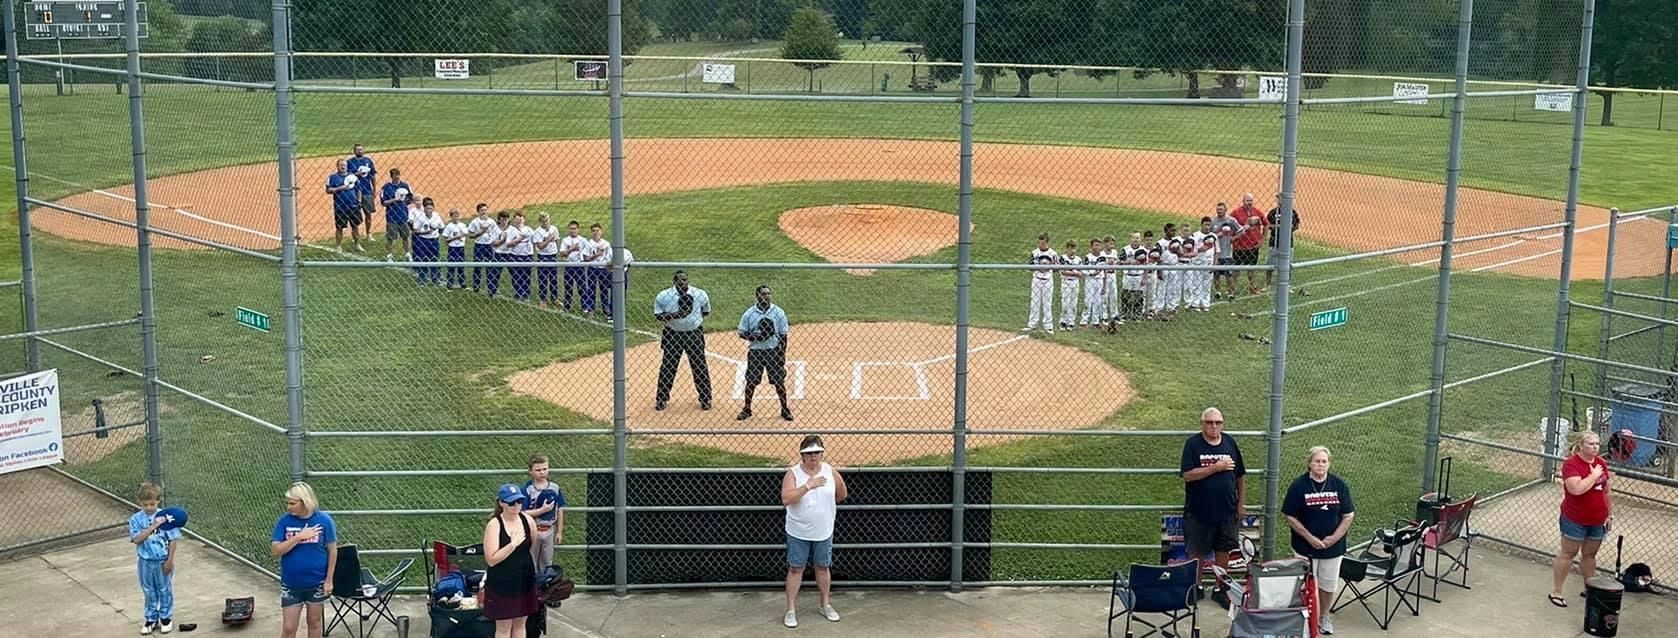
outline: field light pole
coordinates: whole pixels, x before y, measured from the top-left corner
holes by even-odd
[[[127,63],[127,80],[129,91],[129,108],[137,240],[143,387],[143,401],[146,425],[147,455],[147,476],[153,483],[163,484],[162,461],[162,436],[158,402],[158,369],[151,238],[149,226],[149,207],[142,80],[139,76],[140,70],[137,0],[124,0],[124,35]]]
[[[1302,56],[1305,4],[1304,0],[1290,0],[1288,5],[1286,70],[1288,75],[1284,113],[1282,156],[1282,180],[1278,201],[1277,245],[1274,249],[1276,270],[1271,353],[1272,357],[1267,444],[1267,460],[1264,474],[1265,490],[1264,513],[1262,520],[1262,556],[1269,560],[1274,552],[1280,504],[1284,397],[1292,260],[1293,226],[1296,192],[1298,148],[1298,127],[1302,81]],[[1241,511],[1236,514],[1244,519],[1246,512]]]
[[[33,333],[39,329],[31,232],[28,174],[21,90],[21,66],[18,59],[18,37],[15,0],[5,0],[4,28],[7,35],[5,44],[13,150],[13,163],[16,183],[21,270],[21,286],[24,332]],[[38,341],[33,336],[25,339],[27,369],[31,372],[39,371],[41,367]]]
[[[1442,216],[1441,249],[1434,321],[1433,349],[1430,376],[1430,389],[1424,446],[1422,493],[1435,490],[1435,473],[1431,470],[1437,463],[1440,437],[1447,354],[1449,306],[1459,185],[1462,168],[1462,152],[1465,116],[1468,99],[1466,95],[1470,56],[1474,5],[1473,0],[1461,0],[1459,8],[1454,93],[1452,104],[1450,138],[1444,205]]]
[[[962,12],[962,99],[960,109],[958,219],[958,237],[954,379],[954,395],[951,510],[950,592],[958,593],[962,590],[965,534],[965,488],[967,433],[968,356],[971,285],[971,226],[974,152],[973,145],[975,75],[976,61],[976,0],[964,0]]]
[[[291,481],[302,481],[306,474],[306,431],[304,426],[302,340],[298,237],[296,220],[294,163],[295,143],[293,128],[292,56],[289,26],[290,0],[274,0],[272,5],[278,193],[281,258],[282,305],[287,417],[287,436],[290,454],[289,469]]]
[[[1569,297],[1583,150],[1589,91],[1591,48],[1595,10],[1595,0],[1585,0],[1573,104],[1573,122],[1572,145],[1563,233],[1563,249],[1559,276],[1555,331],[1552,351],[1565,353],[1569,337],[1567,333],[1570,312]],[[1549,420],[1545,430],[1544,451],[1547,455],[1542,464],[1541,479],[1548,479],[1554,475],[1557,464],[1549,457],[1558,456],[1561,451],[1558,443],[1561,382],[1565,366],[1563,358],[1557,357],[1552,361],[1548,413]]]
[[[614,592],[621,597],[627,593],[627,435],[626,390],[627,367],[625,358],[627,330],[625,308],[623,260],[622,253],[625,240],[624,215],[624,174],[622,0],[608,0],[608,80],[610,155],[610,198],[613,252],[612,293],[616,300],[613,313],[613,433],[614,445],[613,466]]]

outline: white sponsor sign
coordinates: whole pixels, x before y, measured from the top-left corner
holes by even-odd
[[[434,76],[438,79],[466,79],[470,77],[470,59],[434,59]]]
[[[1288,78],[1284,76],[1259,76],[1258,100],[1286,101]]]
[[[704,63],[702,66],[703,83],[726,84],[731,84],[735,82],[735,65],[729,64],[724,64]]]
[[[1394,82],[1392,95],[1395,99],[1395,103],[1404,104],[1425,105],[1429,103],[1429,85],[1425,83],[1416,83]]]
[[[1571,112],[1573,108],[1573,94],[1569,92],[1560,92],[1558,93],[1543,93],[1535,95],[1534,109],[1540,111]]]
[[[63,445],[60,412],[58,376],[56,369],[0,381],[0,474],[60,463],[63,459]]]

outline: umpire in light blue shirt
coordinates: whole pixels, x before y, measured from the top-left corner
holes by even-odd
[[[655,410],[665,410],[682,354],[687,354],[702,411],[711,409],[712,391],[706,356],[705,341],[702,322],[711,311],[708,294],[704,290],[690,286],[685,271],[677,271],[673,278],[674,285],[655,295],[653,310],[655,318],[664,324],[660,339],[662,358],[658,376]]]
[[[780,401],[782,419],[791,422],[793,418],[788,401],[789,397],[785,387],[786,367],[785,355],[788,335],[788,319],[783,309],[772,303],[772,290],[767,285],[760,285],[756,290],[757,303],[743,313],[737,329],[738,336],[749,342],[745,375],[744,404],[736,420],[744,420],[752,416],[752,403],[754,390],[761,381],[765,371]]]

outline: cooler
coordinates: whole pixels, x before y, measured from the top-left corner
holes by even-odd
[[[1611,431],[1629,430],[1636,436],[1660,440],[1661,406],[1658,402],[1666,399],[1666,392],[1660,387],[1641,384],[1621,384],[1612,389],[1612,402]],[[1637,467],[1650,465],[1659,446],[1652,444],[1639,444],[1634,450],[1626,465]]]

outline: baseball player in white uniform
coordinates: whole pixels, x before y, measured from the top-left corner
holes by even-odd
[[[1182,298],[1181,272],[1173,270],[1161,271],[1160,281],[1156,289],[1154,309],[1157,317],[1166,318],[1175,311]],[[1165,249],[1161,252],[1159,264],[1166,266],[1180,265],[1181,242],[1177,237],[1171,237],[1166,243]]]
[[[1103,285],[1104,296],[1102,304],[1103,316],[1104,321],[1115,317],[1119,314],[1118,295],[1118,271],[1108,270],[1103,273],[1104,280]],[[1103,240],[1103,252],[1109,265],[1120,265],[1120,255],[1116,249],[1115,238],[1111,235],[1106,235]]]
[[[1061,318],[1059,326],[1064,330],[1073,330],[1079,317],[1080,286],[1085,278],[1085,271],[1075,268],[1068,268],[1060,271]],[[1059,262],[1066,266],[1077,266],[1082,264],[1083,260],[1077,253],[1077,241],[1068,241],[1065,246],[1066,252],[1059,256]]]
[[[1080,323],[1100,325],[1106,318],[1109,312],[1104,303],[1105,297],[1102,287],[1105,283],[1104,272],[1092,269],[1086,271],[1085,302],[1085,312]],[[1110,263],[1104,255],[1099,240],[1091,239],[1089,252],[1083,257],[1086,265],[1104,265]]]
[[[1040,327],[1050,334],[1054,333],[1053,300],[1053,269],[1049,267],[1057,263],[1058,255],[1049,245],[1049,234],[1043,233],[1039,235],[1037,248],[1031,252],[1029,263],[1041,267],[1032,269],[1030,308],[1027,325],[1022,332],[1027,332]]]

